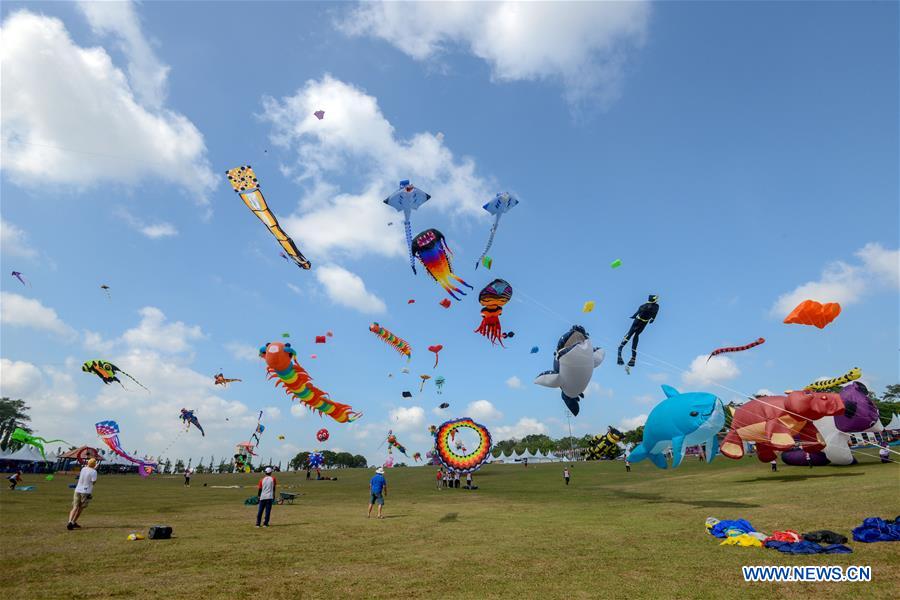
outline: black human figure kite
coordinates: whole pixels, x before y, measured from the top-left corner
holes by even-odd
[[[633,322],[629,330],[618,347],[617,364],[621,365],[625,364],[622,357],[622,350],[631,338],[632,342],[632,356],[627,366],[631,368],[635,366],[639,336],[648,324],[654,321],[659,310],[658,300],[658,296],[650,294],[648,298],[648,302],[641,305],[631,317]]]

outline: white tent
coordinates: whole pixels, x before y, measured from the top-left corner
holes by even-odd
[[[886,430],[896,431],[900,431],[900,417],[897,413],[893,413],[892,418],[888,424],[883,428]]]
[[[48,460],[41,456],[40,452],[35,448],[29,445],[23,445],[20,449],[13,453],[3,457],[3,460],[29,462],[27,463],[42,462],[49,462]]]

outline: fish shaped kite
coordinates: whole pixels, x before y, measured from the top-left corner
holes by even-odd
[[[579,412],[579,400],[584,397],[584,392],[591,380],[594,369],[601,364],[605,356],[604,349],[592,347],[589,335],[583,327],[575,325],[560,338],[554,357],[553,369],[542,373],[535,379],[535,384],[547,387],[557,387],[561,389],[561,397],[565,404],[575,417]]]
[[[227,177],[232,186],[246,205],[266,226],[279,243],[283,250],[298,267],[307,270],[311,268],[311,264],[299,250],[292,239],[283,231],[276,217],[272,214],[260,189],[259,182],[252,168],[248,165],[234,168],[226,172]]]
[[[275,385],[283,387],[288,394],[311,410],[315,410],[327,415],[336,421],[342,423],[352,422],[359,418],[362,414],[353,410],[351,406],[335,402],[330,399],[327,393],[314,386],[310,376],[299,364],[296,359],[296,353],[289,344],[278,342],[272,342],[260,348],[260,357],[266,361],[269,379],[278,379]]]
[[[108,420],[96,423],[95,428],[97,433],[110,450],[115,454],[137,465],[138,465],[138,473],[143,477],[147,476],[156,469],[156,463],[146,461],[132,457],[124,451],[119,438],[120,429],[118,424],[114,421]]]
[[[739,352],[747,350],[765,343],[765,339],[761,337],[755,341],[742,346],[717,348],[711,352],[707,360],[707,362],[713,357],[725,353]]]
[[[508,333],[503,332],[499,319],[503,311],[503,307],[511,300],[513,289],[509,283],[501,279],[495,279],[483,288],[480,292],[478,298],[481,305],[482,322],[475,331],[490,340],[492,344],[499,343],[504,346],[502,339],[510,337]]]
[[[501,216],[516,206],[519,202],[516,197],[506,192],[502,192],[497,194],[493,200],[483,205],[483,209],[491,214],[495,217],[486,246],[482,254],[476,262],[476,270],[481,262],[484,260],[493,242],[495,234],[497,230]],[[490,269],[490,261],[483,266]]]
[[[454,292],[463,295],[467,295],[450,280],[452,279],[473,290],[474,288],[452,272],[450,258],[451,252],[442,233],[435,229],[429,229],[416,236],[412,243],[412,252],[423,264],[431,277],[455,300],[460,300]]]
[[[374,322],[370,325],[369,330],[377,335],[384,342],[391,346],[401,354],[406,356],[408,360],[411,359],[411,347],[408,342],[397,336],[376,322]]]
[[[82,367],[83,372],[95,374],[107,385],[115,381],[119,383],[124,389],[124,386],[117,376],[118,373],[125,375],[135,383],[144,389],[149,392],[149,390],[128,373],[123,371],[113,364],[107,361],[97,360],[91,360],[85,362]]]
[[[180,417],[185,425],[185,430],[187,431],[192,423],[200,432],[204,438],[205,437],[205,433],[202,427],[199,422],[198,418],[194,414],[194,410],[189,410],[182,408],[181,411]]]
[[[410,251],[409,259],[412,270],[415,275],[416,272],[415,263],[412,251],[412,241],[410,217],[412,210],[416,210],[431,198],[430,195],[412,185],[409,180],[402,180],[399,184],[399,189],[386,198],[383,202],[399,212],[403,212],[404,216],[404,223],[407,246]]]
[[[22,273],[17,271],[12,271],[10,275],[18,279],[23,285],[27,285]]]
[[[805,300],[798,305],[793,310],[783,321],[786,324],[812,325],[820,329],[822,329],[833,321],[841,312],[841,307],[839,303],[827,303],[823,304],[813,300]]]
[[[66,440],[59,439],[47,440],[41,437],[33,435],[20,428],[15,428],[10,436],[9,440],[32,446],[38,450],[43,458],[46,459],[44,448],[43,444],[48,444],[56,442],[62,442],[67,445],[71,445],[64,441]]]

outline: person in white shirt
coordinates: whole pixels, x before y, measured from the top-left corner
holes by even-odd
[[[466,475],[466,488],[468,489],[472,489],[472,474],[473,473],[469,472]]]
[[[190,481],[192,474],[192,470],[188,468],[188,469],[185,470],[184,475],[184,486],[190,487]]]
[[[67,525],[67,530],[72,530],[81,527],[76,523],[82,512],[92,498],[93,487],[99,477],[95,468],[97,463],[96,459],[92,458],[88,461],[87,465],[81,469],[73,497],[73,502]]]
[[[269,523],[271,510],[275,494],[277,483],[276,479],[271,475],[272,471],[272,467],[266,467],[265,470],[266,475],[260,481],[258,485],[258,499],[259,497],[258,512],[256,522],[256,527],[260,527],[260,522],[265,511],[264,527],[268,527]]]
[[[569,486],[570,478],[570,472],[568,467],[564,467],[564,473],[565,485]]]

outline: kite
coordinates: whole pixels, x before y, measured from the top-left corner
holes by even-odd
[[[290,337],[290,333],[288,332],[284,332],[281,334],[283,338],[288,338]]]
[[[459,473],[470,473],[480,468],[490,456],[492,441],[490,433],[483,425],[477,423],[470,418],[461,418],[445,422],[436,429],[434,433],[436,444],[436,451],[439,459],[444,466]],[[451,443],[459,429],[468,429],[475,432],[478,438],[478,442],[474,450],[460,454],[455,451]]]
[[[285,440],[285,436],[283,435],[279,435],[278,434],[277,439],[281,441]]]
[[[839,387],[844,384],[860,379],[862,375],[861,370],[857,367],[855,367],[843,375],[832,379],[818,380],[804,387],[805,390],[824,391]]]
[[[113,453],[133,463],[138,465],[138,473],[144,478],[156,469],[156,463],[149,462],[134,458],[127,454],[123,449],[119,439],[120,428],[116,422],[111,420],[96,422],[95,427],[97,433]]]
[[[609,425],[607,433],[595,435],[589,442],[585,456],[586,460],[613,460],[621,454],[622,450],[618,444],[623,437],[623,433]]]
[[[744,351],[760,345],[767,341],[761,337],[755,341],[742,346],[717,348],[711,352],[707,360],[707,362],[713,357],[720,354]]]
[[[511,335],[503,333],[499,319],[504,307],[511,299],[513,290],[509,283],[501,279],[495,279],[483,288],[479,293],[478,299],[481,306],[482,322],[475,331],[490,340],[493,345],[499,342],[503,348],[503,340]]]
[[[324,455],[320,452],[317,451],[310,453],[308,460],[308,465],[310,468],[319,469],[324,463]]]
[[[225,378],[223,373],[221,372],[214,376],[214,385],[221,385],[226,388],[228,383],[239,382],[243,381],[241,379],[229,378]]]
[[[12,271],[10,275],[18,279],[23,285],[27,285],[22,273],[17,271]]]
[[[584,303],[582,311],[585,313],[589,313],[593,311],[595,307],[595,301],[591,300]]]
[[[392,448],[395,448],[405,456],[408,456],[406,452],[406,448],[398,442],[397,438],[392,432],[390,429],[386,440],[388,445],[388,450],[390,454]]]
[[[421,458],[421,453],[417,452],[416,451],[413,455],[413,460],[416,462],[420,462],[422,457]]]
[[[430,195],[410,184],[409,180],[402,180],[399,184],[399,189],[392,194],[387,198],[383,202],[398,211],[404,213],[404,222],[407,246],[410,250],[409,260],[413,273],[416,274],[415,264],[412,249],[411,225],[410,220],[411,211],[417,209],[431,198]]]
[[[317,354],[311,354],[310,357],[312,359],[317,359]]]
[[[322,120],[324,117],[325,113],[326,112],[322,110],[318,110],[313,113],[317,118],[318,120]]]
[[[428,350],[435,353],[435,358],[434,369],[438,365],[439,353],[443,348],[443,346],[439,344],[437,345],[428,346]]]
[[[149,392],[149,390],[139,382],[131,375],[109,362],[100,360],[91,360],[85,362],[82,367],[83,372],[95,374],[107,385],[114,381],[119,383],[125,389],[123,385],[116,375],[118,372],[126,376],[142,388]]]
[[[326,336],[329,337],[333,337],[333,332],[329,330],[330,331],[326,331]]]
[[[408,398],[406,399],[412,398],[412,396],[411,392],[407,391],[403,391],[401,394],[403,398]]]
[[[252,469],[252,458],[255,454],[254,449],[259,446],[260,441],[259,436],[265,431],[265,426],[261,424],[261,419],[264,411],[260,411],[257,420],[257,424],[253,434],[251,436],[249,441],[236,444],[236,451],[234,458],[236,468],[244,472],[250,472]]]
[[[407,304],[414,304],[415,302],[415,300],[413,299],[409,299],[407,302]]]
[[[535,384],[547,387],[557,387],[561,389],[561,395],[564,402],[573,415],[577,417],[579,410],[579,400],[590,382],[594,369],[601,364],[606,355],[603,349],[592,347],[589,335],[583,327],[575,325],[559,339],[554,357],[553,370],[541,373],[535,380]]]
[[[487,244],[482,254],[476,263],[476,270],[479,263],[483,263],[492,244],[499,224],[500,217],[513,208],[519,203],[518,199],[514,196],[506,192],[496,194],[494,199],[483,205],[483,209],[495,216],[494,222],[492,226]],[[488,263],[484,266],[489,269],[491,262],[488,258]]]
[[[201,431],[202,436],[205,437],[205,432],[200,424],[198,419],[194,414],[194,410],[189,410],[182,408],[181,411],[180,417],[185,425],[185,430],[188,430],[192,423],[197,429]]]
[[[325,344],[327,340],[326,336],[315,336],[315,343],[318,344]]]
[[[246,205],[267,227],[272,235],[277,239],[283,250],[298,267],[307,270],[311,268],[311,264],[298,249],[293,240],[283,231],[276,218],[269,209],[260,188],[259,182],[252,168],[248,165],[234,168],[225,172],[235,192],[239,195]]]
[[[431,379],[430,375],[423,374],[419,376],[421,379],[420,392],[422,392],[424,388],[424,386],[427,380]]]
[[[615,259],[615,260],[611,262],[610,267],[614,269],[619,268],[622,264],[622,263],[621,259]]]
[[[38,450],[43,458],[46,459],[46,457],[43,444],[48,444],[56,442],[63,442],[64,444],[71,445],[64,441],[66,440],[59,439],[47,440],[41,437],[32,435],[21,428],[15,428],[9,438],[9,440],[32,446]]]
[[[445,409],[449,407],[450,406],[449,403],[443,402],[445,403],[441,403],[439,406],[440,409]]]
[[[446,380],[443,376],[440,375],[435,378],[435,383],[437,390],[437,394],[442,394],[442,388]]]
[[[617,364],[621,365],[625,364],[622,358],[622,350],[631,338],[632,340],[632,355],[627,367],[635,367],[639,337],[646,326],[654,321],[658,313],[659,308],[658,301],[658,296],[652,294],[648,296],[648,302],[641,305],[630,318],[633,319],[633,323],[620,344],[618,348],[617,359]]]
[[[718,450],[718,440],[717,435],[725,423],[725,410],[722,401],[715,395],[703,392],[681,393],[666,384],[662,388],[666,398],[652,409],[644,426],[642,442],[630,451],[626,458],[633,463],[649,458],[658,468],[667,469],[666,450],[672,454],[672,468],[676,468],[680,465],[687,447],[704,444],[706,452],[706,461],[711,463]]]
[[[103,284],[99,287],[104,290],[109,300],[111,300],[111,296],[109,290],[110,290],[110,286]]]
[[[539,352],[539,347],[537,346],[533,346],[530,351],[531,354],[535,354]]]
[[[316,434],[316,440],[322,443],[328,440],[330,436],[329,431],[325,428],[321,428]]]
[[[260,348],[260,357],[265,359],[270,380],[277,378],[276,385],[283,387],[288,394],[299,401],[309,409],[318,411],[322,414],[326,414],[336,421],[342,423],[352,422],[363,414],[353,411],[351,406],[332,401],[327,394],[313,385],[310,376],[299,364],[296,359],[296,353],[288,343],[272,342]]]
[[[492,258],[488,256],[486,256],[481,259],[481,263],[485,268],[490,269],[491,269],[492,263]],[[477,264],[476,267],[477,269]]]
[[[435,229],[428,229],[416,236],[412,243],[412,252],[423,264],[431,277],[455,300],[461,300],[453,292],[457,292],[462,295],[467,294],[450,282],[451,278],[472,290],[474,288],[453,273],[450,258],[451,252],[442,233]]]
[[[448,309],[451,305],[451,303],[449,299],[445,298],[438,303],[443,307]]]
[[[394,462],[393,457],[391,452],[389,450],[388,456],[384,463],[383,462],[383,467],[387,468],[391,468],[394,466]]]
[[[798,305],[793,310],[783,321],[786,324],[812,325],[820,329],[822,329],[834,320],[841,312],[841,307],[839,303],[830,303],[822,304],[813,300],[805,300]]]
[[[411,359],[411,348],[408,342],[397,336],[388,330],[381,326],[376,322],[374,322],[370,325],[369,330],[379,336],[383,341],[391,346],[400,353],[406,356],[408,360]]]

